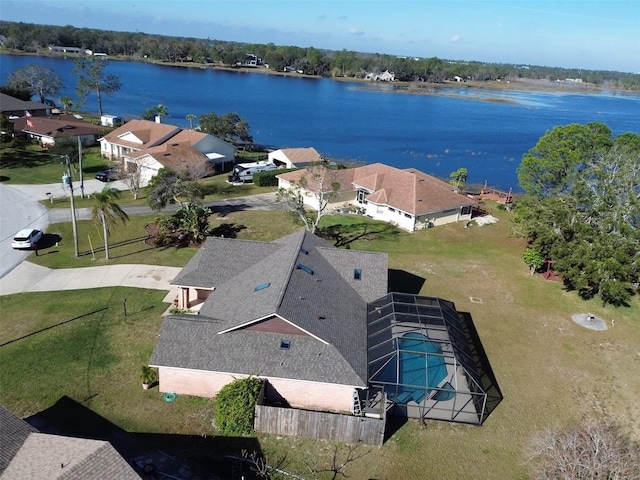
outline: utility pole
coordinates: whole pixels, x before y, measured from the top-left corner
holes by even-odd
[[[77,137],[78,143],[78,156],[79,162],[80,178],[80,182],[81,198],[85,199],[84,194],[83,169],[82,166],[82,148],[81,137],[79,136]]]
[[[68,155],[64,155],[63,157],[66,169],[65,168],[65,173],[62,177],[63,185],[70,187],[70,194],[71,214],[73,231],[74,243],[74,252],[76,259],[79,255],[78,242],[75,206],[74,201],[74,196],[70,165],[71,163],[70,159]]]

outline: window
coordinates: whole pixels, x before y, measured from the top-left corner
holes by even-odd
[[[355,270],[354,268],[354,279],[357,280],[361,280],[362,272],[360,268],[356,268]]]
[[[283,339],[282,341],[281,339],[280,348],[282,349],[287,350],[289,349],[291,345],[291,341],[289,340]]]
[[[467,206],[462,208],[462,215],[467,215],[471,213],[471,206]]]

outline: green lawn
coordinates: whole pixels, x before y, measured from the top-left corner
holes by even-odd
[[[427,429],[412,420],[400,428],[384,445],[347,467],[349,478],[525,479],[527,475],[522,452],[532,434],[546,428],[572,425],[588,417],[606,416],[631,429],[635,437],[640,439],[640,354],[640,302],[636,298],[630,308],[604,307],[597,301],[584,302],[560,285],[530,274],[521,257],[525,242],[510,235],[510,213],[489,207],[500,220],[496,225],[464,228],[464,224],[447,225],[408,234],[358,216],[327,217],[322,226],[344,224],[335,237],[353,249],[388,252],[390,269],[404,270],[424,279],[419,293],[453,300],[460,311],[470,312],[505,398],[481,428],[430,421]],[[0,343],[24,337],[0,348],[0,403],[19,415],[29,415],[49,406],[64,394],[79,401],[90,398],[85,405],[127,430],[213,436],[211,401],[182,397],[171,404],[163,403],[156,389],[143,393],[137,373],[152,351],[160,321],[162,292],[113,288],[87,291],[11,295],[0,297],[1,314]],[[272,240],[297,229],[288,215],[278,212],[236,212],[210,221],[235,232],[238,238]],[[330,457],[332,443],[259,435],[260,447],[272,460],[286,455],[285,468],[304,476],[308,472],[304,461]],[[128,254],[131,261],[175,265],[186,261],[190,254],[170,250]],[[615,322],[615,327],[600,333],[579,327],[571,321],[571,313],[589,312]],[[130,315],[124,318],[121,301],[126,296]],[[33,335],[27,335],[83,315],[87,315]],[[29,258],[40,262],[61,253]],[[113,248],[114,257],[120,255],[126,246]]]
[[[41,184],[60,183],[65,170],[59,157],[50,154],[46,149],[35,145],[29,145],[19,148],[5,148],[0,151],[0,177],[5,184]],[[90,147],[83,152],[83,170],[85,179],[93,178],[97,172],[106,168],[109,163],[99,155],[99,147]],[[79,177],[79,172],[73,171],[72,175],[75,183]]]

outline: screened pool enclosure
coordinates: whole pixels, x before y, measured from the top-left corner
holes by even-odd
[[[401,293],[391,293],[368,305],[367,331],[368,337],[368,368],[369,386],[363,402],[365,412],[383,404],[391,414],[415,418],[440,420],[480,425],[503,398],[469,314],[457,312],[453,303],[442,299]]]

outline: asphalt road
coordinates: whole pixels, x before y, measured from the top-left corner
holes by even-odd
[[[11,242],[15,233],[24,228],[35,228],[44,230],[49,223],[49,217],[47,209],[31,196],[17,188],[0,184],[0,279],[19,264],[28,255],[28,251],[15,250],[11,248]]]

